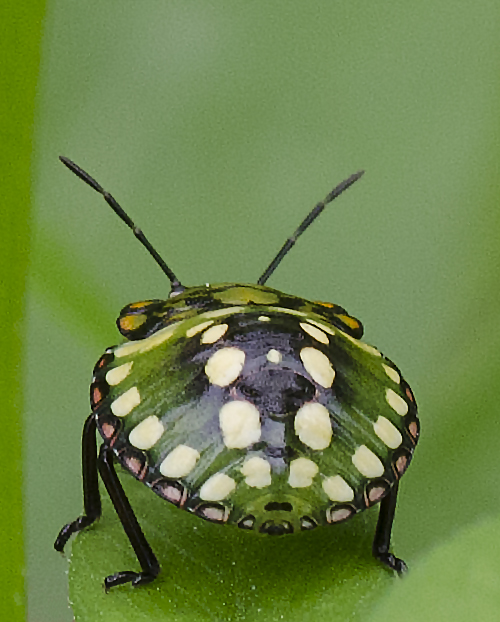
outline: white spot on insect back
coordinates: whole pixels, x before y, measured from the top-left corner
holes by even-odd
[[[178,326],[182,322],[176,322],[158,331],[149,337],[143,340],[143,345],[139,352],[143,353],[152,349],[159,346],[172,337]]]
[[[186,331],[186,337],[190,338],[202,331],[206,328],[210,326],[215,321],[211,320],[207,320],[209,321],[203,322],[192,327]]]
[[[354,344],[361,349],[370,354],[377,357],[381,357],[381,353],[374,347],[359,340],[346,333],[342,334],[347,338]]]
[[[165,458],[160,465],[159,469],[162,475],[176,479],[187,475],[192,471],[200,457],[199,453],[196,449],[182,444],[175,447]]]
[[[201,340],[201,344],[210,344],[215,342],[223,336],[227,332],[228,328],[228,324],[221,324],[219,325],[213,326],[203,333]]]
[[[182,322],[176,322],[158,331],[149,337],[148,338],[126,343],[116,348],[114,352],[115,357],[122,357],[137,353],[143,353],[163,343],[173,335],[177,327]]]
[[[282,360],[282,355],[278,350],[274,349],[270,349],[267,354],[266,357],[269,362],[277,364],[281,362]]]
[[[357,340],[357,344],[360,348],[376,357],[381,357],[381,353],[374,347],[361,341]]]
[[[382,363],[382,367],[387,375],[394,383],[399,384],[400,382],[400,376],[398,372],[393,368]]]
[[[322,450],[329,446],[333,433],[329,413],[326,407],[321,404],[314,402],[310,402],[303,405],[298,411],[295,417],[294,425],[295,431],[301,441],[308,446],[315,450]]]
[[[356,450],[352,457],[352,463],[361,474],[369,478],[379,477],[383,475],[384,471],[384,467],[380,459],[365,445],[361,445]]]
[[[269,311],[279,312],[283,313],[300,317],[306,317],[307,313],[283,307],[269,307]]]
[[[246,477],[245,481],[248,486],[258,488],[263,488],[268,486],[272,483],[271,474],[271,464],[261,457],[255,456],[245,461],[241,469],[242,474]]]
[[[114,351],[114,356],[118,358],[127,356],[135,353],[139,351],[143,345],[144,340],[138,340],[136,341],[128,342],[121,345],[117,347]]]
[[[312,485],[312,481],[320,469],[314,462],[307,458],[302,457],[291,461],[290,466],[290,472],[288,482],[291,487],[296,488],[304,488]]]
[[[260,316],[259,315],[258,320],[262,322],[266,322],[270,321],[270,318],[267,316]]]
[[[354,491],[340,475],[336,475],[334,476],[328,477],[323,480],[322,485],[323,489],[330,499],[330,500],[340,502],[348,502],[353,500],[354,496]]]
[[[227,307],[220,309],[215,310],[206,312],[200,315],[200,317],[207,318],[215,318],[233,314],[238,313],[244,310],[244,307],[240,306],[236,306],[232,307]]]
[[[113,401],[110,407],[113,414],[119,417],[123,417],[129,414],[141,401],[140,395],[137,387],[132,387]]]
[[[408,410],[408,405],[406,401],[400,396],[391,389],[386,389],[386,400],[389,405],[398,415],[403,416],[407,414]]]
[[[236,400],[226,404],[220,409],[219,416],[219,422],[225,446],[229,448],[245,448],[256,442],[260,439],[261,433],[260,415],[258,410],[251,402],[243,400]]]
[[[379,416],[376,422],[374,422],[374,430],[376,434],[389,448],[394,449],[400,446],[402,442],[402,436],[398,429],[387,419],[385,417]]]
[[[218,386],[227,386],[238,377],[243,367],[245,360],[245,352],[235,347],[229,347],[223,348],[217,351],[210,357],[205,366],[205,372],[210,382]]]
[[[236,486],[235,480],[223,473],[217,473],[208,479],[202,486],[199,494],[201,499],[208,501],[219,501],[224,499],[233,492]]]
[[[151,415],[139,423],[129,434],[129,442],[131,444],[139,449],[146,450],[154,446],[161,437],[164,431],[163,425],[156,415]]]
[[[324,344],[328,344],[329,340],[328,336],[321,330],[315,326],[305,322],[301,322],[300,325],[303,330],[316,340]]]
[[[335,331],[332,327],[319,322],[313,319],[307,319],[307,322],[314,325],[324,331],[330,334],[331,335],[335,335]]]
[[[105,378],[108,385],[113,386],[117,385],[121,382],[129,375],[133,365],[133,360],[118,367],[112,369],[107,372]]]
[[[335,376],[335,372],[327,356],[317,349],[310,347],[304,347],[300,352],[300,357],[306,370],[311,376],[313,380],[325,388],[328,388],[332,386]]]

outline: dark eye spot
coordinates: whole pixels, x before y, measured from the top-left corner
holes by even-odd
[[[257,400],[261,395],[261,392],[254,387],[248,385],[243,383],[242,383],[238,385],[238,387],[239,391],[243,394],[242,395],[249,399],[253,401]]]
[[[297,456],[297,452],[288,445],[281,447],[277,447],[268,445],[264,448],[264,452],[267,457],[281,462],[287,460],[289,461]]]
[[[253,529],[255,522],[255,517],[252,515],[248,515],[239,522],[238,525],[241,529]]]
[[[288,521],[284,521],[281,523],[276,524],[272,521],[267,521],[260,527],[259,531],[262,533],[266,533],[269,535],[283,535],[287,533],[293,533],[293,526]]]
[[[293,411],[297,410],[306,402],[311,401],[315,394],[315,387],[308,379],[300,375],[296,375],[295,378],[294,386],[286,389],[283,392],[283,398],[285,402],[287,411]]]
[[[266,505],[264,509],[267,511],[286,511],[290,512],[293,511],[293,507],[291,503],[285,502],[279,503],[281,502],[271,502]]]
[[[317,527],[317,523],[311,518],[307,516],[303,516],[301,519],[301,529],[304,530],[309,530],[313,529]]]

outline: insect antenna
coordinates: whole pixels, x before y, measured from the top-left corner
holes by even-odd
[[[132,220],[111,194],[102,188],[100,184],[87,173],[71,160],[61,155],[59,160],[64,164],[76,175],[91,187],[102,195],[108,204],[119,218],[130,228],[137,239],[146,249],[169,279],[171,283],[171,295],[180,294],[185,288],[181,284],[179,280],[171,269],[167,265],[146,237],[140,228],[138,228]]]
[[[364,173],[364,171],[359,171],[342,182],[331,191],[325,198],[325,199],[317,204],[306,217],[295,231],[291,237],[289,237],[283,246],[264,272],[257,282],[260,285],[264,285],[286,255],[295,244],[297,240],[319,215],[329,203],[339,196],[342,192],[348,188],[360,178]]]

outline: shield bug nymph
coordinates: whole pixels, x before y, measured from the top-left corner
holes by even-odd
[[[116,323],[126,341],[106,350],[96,365],[90,391],[92,412],[84,424],[82,447],[84,515],[62,528],[54,547],[61,552],[70,536],[93,523],[100,515],[99,473],[140,563],[141,571],[121,571],[105,579],[106,588],[129,582],[136,586],[154,580],[161,568],[141,529],[115,471],[116,462],[163,499],[206,520],[272,535],[282,535],[339,523],[380,502],[380,511],[373,543],[373,555],[391,569],[401,573],[407,566],[388,550],[399,482],[410,462],[420,432],[414,395],[397,367],[376,348],[361,341],[363,325],[339,305],[308,300],[267,287],[266,282],[299,237],[331,201],[361,177],[362,171],[346,179],[317,204],[281,249],[256,284],[230,283],[185,287],[114,198],[83,170],[66,158],[60,158],[67,167],[100,194],[146,248],[170,280],[171,290],[167,300],[149,300],[126,305]],[[97,453],[96,431],[104,440]]]

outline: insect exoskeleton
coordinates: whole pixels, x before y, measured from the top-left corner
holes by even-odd
[[[338,523],[381,501],[381,507],[373,547],[374,556],[400,574],[407,566],[388,551],[399,480],[408,467],[420,432],[414,395],[397,367],[374,347],[362,341],[363,325],[337,304],[306,300],[265,286],[266,281],[301,234],[328,204],[362,175],[357,173],[335,188],[307,217],[286,243],[256,284],[221,284],[185,288],[112,196],[70,160],[62,159],[69,168],[101,194],[158,262],[171,281],[172,291],[168,300],[151,300],[129,304],[121,312],[116,324],[127,341],[107,350],[95,366],[91,392],[92,413],[85,424],[83,438],[84,516],[62,528],[54,547],[60,551],[71,535],[95,521],[101,511],[98,483],[99,471],[138,557],[142,572],[122,571],[105,579],[106,588],[128,582],[136,585],[153,580],[161,570],[121,486],[114,467],[116,461],[163,499],[204,519],[270,535],[284,535]],[[104,441],[97,458],[96,428]]]

